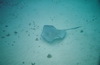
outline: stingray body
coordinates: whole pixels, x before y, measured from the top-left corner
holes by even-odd
[[[81,26],[77,27],[68,29],[60,30],[56,29],[54,26],[50,25],[44,25],[43,30],[41,34],[41,37],[47,41],[50,42],[54,41],[56,39],[63,39],[66,35],[66,30],[71,30],[79,28]]]

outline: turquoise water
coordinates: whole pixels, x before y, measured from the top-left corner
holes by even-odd
[[[100,0],[0,0],[0,65],[100,65],[100,20]],[[57,39],[55,40],[51,43],[48,42],[41,37],[41,35],[43,28],[44,25],[52,25],[56,28],[61,30],[62,29],[66,29],[73,28],[78,26],[82,26],[79,29],[71,30],[70,31],[66,31],[66,35],[64,39]]]

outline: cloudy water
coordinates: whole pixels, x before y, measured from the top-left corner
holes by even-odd
[[[100,65],[100,0],[0,0],[0,65]]]

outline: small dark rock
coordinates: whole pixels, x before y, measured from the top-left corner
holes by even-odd
[[[38,38],[36,38],[36,41],[38,41]]]
[[[31,63],[31,65],[35,65],[35,63]]]
[[[79,63],[76,64],[79,65]]]
[[[31,28],[33,30],[37,30],[35,28]]]
[[[21,62],[24,64],[26,62]]]
[[[40,47],[39,45],[38,47]]]
[[[49,54],[48,53],[47,58],[51,58],[52,56],[53,55]]]
[[[5,35],[8,36],[10,36],[10,34]]]
[[[94,19],[91,20],[94,21]]]
[[[15,36],[18,32],[16,31],[14,31]]]
[[[8,25],[5,25],[5,27],[8,27]]]
[[[5,38],[3,35],[1,38]]]
[[[30,36],[30,34],[27,35]]]
[[[15,41],[12,42],[15,43]]]
[[[26,33],[28,32],[27,30]]]
[[[85,21],[88,22],[88,20]]]
[[[32,23],[29,23],[29,27],[31,24]]]
[[[14,46],[14,44],[11,45]]]
[[[5,32],[5,30],[2,31]]]
[[[83,33],[83,30],[81,30],[80,33]]]

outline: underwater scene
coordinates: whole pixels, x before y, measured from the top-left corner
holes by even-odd
[[[0,0],[0,65],[100,65],[100,0]]]

